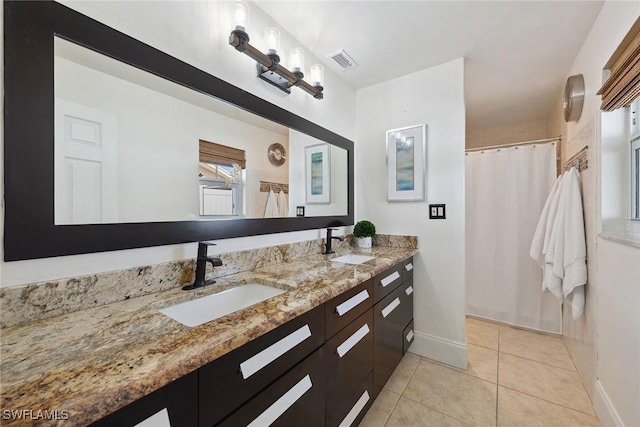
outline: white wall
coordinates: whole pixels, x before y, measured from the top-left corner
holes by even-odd
[[[466,369],[467,363],[464,322],[465,318],[465,267],[464,154],[465,144],[464,63],[462,58],[450,62],[357,91],[356,188],[356,220],[370,219],[378,230],[391,234],[417,235],[421,253],[416,256],[414,275],[415,300],[414,317],[416,338],[411,351]],[[386,201],[387,181],[385,134],[387,130],[425,123],[427,127],[426,155],[427,171],[426,201],[422,202],[391,203]],[[447,220],[428,220],[428,203],[446,203]]]
[[[640,283],[640,250],[595,237],[602,231],[623,231],[626,213],[628,160],[629,146],[625,139],[625,115],[623,110],[607,113],[600,113],[601,96],[595,94],[602,85],[604,66],[640,14],[640,2],[633,1],[626,2],[607,0],[567,75],[583,74],[585,81],[585,102],[580,120],[562,126],[558,116],[562,113],[559,103],[553,117],[548,120],[557,129],[564,131],[562,156],[564,161],[589,144],[589,169],[583,174],[582,181],[589,275],[587,287],[585,316],[574,321],[565,309],[564,339],[587,391],[592,396],[594,407],[602,425],[640,426],[640,413],[637,405],[640,400],[640,318],[637,308],[640,304],[638,283]]]
[[[594,396],[594,407],[603,426],[618,425],[631,427],[640,425],[640,311],[640,249],[599,238],[598,243],[597,278],[598,282],[597,353],[598,357],[597,368],[597,378]]]
[[[325,100],[317,100],[300,90],[293,90],[289,96],[256,78],[254,62],[228,45],[228,36],[231,30],[231,1],[197,2],[126,2],[64,1],[65,4],[91,17],[252,93],[350,139],[355,138],[355,91],[330,70],[325,69]],[[0,286],[9,286],[57,278],[70,277],[194,257],[197,251],[194,243],[150,248],[35,260],[0,263]],[[218,242],[217,251],[224,252],[317,238],[322,234],[317,229],[303,232],[289,233],[226,240]],[[262,32],[265,27],[278,25],[252,4],[250,38],[258,48],[262,48]],[[301,45],[282,30],[282,50],[286,51],[294,45]],[[306,51],[307,64],[318,62]]]

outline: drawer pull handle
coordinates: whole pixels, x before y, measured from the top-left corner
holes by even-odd
[[[336,311],[340,317],[349,311],[354,308],[359,304],[369,298],[369,292],[365,289],[359,293],[344,302],[340,304],[336,307]]]
[[[249,423],[247,427],[257,427],[268,426],[272,424],[285,412],[303,396],[306,392],[312,388],[312,383],[309,375],[308,374],[271,405],[261,414],[250,423]]]
[[[414,336],[414,331],[412,330],[414,329],[410,330],[408,334],[407,333],[406,338],[407,342],[411,342]]]
[[[413,266],[412,263],[408,263],[405,267],[406,271],[410,271],[413,270]]]
[[[337,352],[340,358],[341,358],[347,353],[359,342],[367,335],[370,331],[368,324],[365,324],[360,328],[340,345],[337,348]]]
[[[347,415],[339,425],[339,427],[348,427],[352,425],[352,424],[370,399],[370,397],[366,389],[358,400],[354,405]]]
[[[171,427],[167,408],[163,408],[163,409],[146,419],[135,425],[135,427]]]
[[[396,308],[400,305],[400,301],[397,297],[381,311],[382,315],[385,318]]]
[[[413,292],[413,288],[414,287],[410,286],[405,290],[406,295],[408,296],[412,294]]]
[[[396,271],[395,271],[390,275],[381,280],[381,283],[384,288],[397,279],[400,278],[400,274]]]
[[[304,325],[304,326],[256,354],[240,364],[240,368],[243,378],[246,379],[260,370],[311,336],[311,332],[308,325]]]

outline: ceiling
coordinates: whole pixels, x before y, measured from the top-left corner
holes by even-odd
[[[370,0],[336,1],[300,0],[255,0],[255,3],[309,50],[355,89],[362,88],[441,64],[460,57],[465,57],[465,95],[467,131],[547,119],[554,102],[558,102],[568,72],[602,6],[604,1],[392,1]],[[333,59],[326,56],[342,48],[360,65],[349,70],[342,70]]]

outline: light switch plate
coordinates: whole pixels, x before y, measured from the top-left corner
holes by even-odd
[[[444,204],[429,204],[429,218],[432,219],[446,219],[446,205]]]

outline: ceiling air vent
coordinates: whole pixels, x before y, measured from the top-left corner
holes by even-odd
[[[346,70],[357,67],[358,65],[353,58],[352,58],[342,49],[341,49],[327,56],[333,59],[339,64],[342,69]]]

